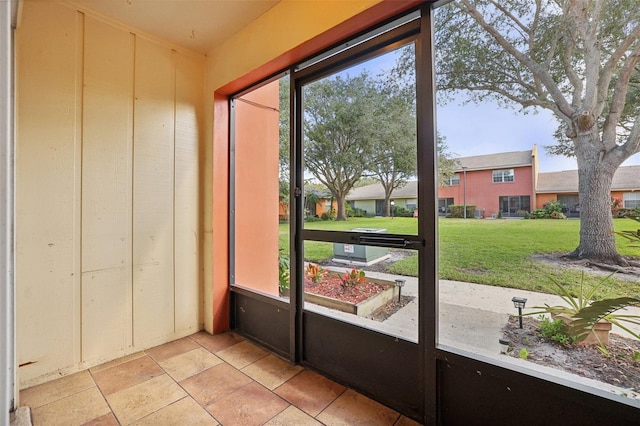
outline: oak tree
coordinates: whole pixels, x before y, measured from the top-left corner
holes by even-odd
[[[624,264],[616,249],[610,207],[612,178],[621,163],[640,150],[640,100],[638,94],[640,47],[640,9],[636,0],[458,0],[436,10],[435,32],[437,89],[445,94],[468,93],[472,101],[493,100],[506,107],[543,108],[552,111],[559,121],[562,136],[557,152],[576,155],[579,179],[579,199],[581,212],[580,243],[571,256]]]

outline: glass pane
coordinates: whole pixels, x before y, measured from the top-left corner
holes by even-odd
[[[540,109],[537,114],[524,114],[520,105],[510,105],[508,100],[493,93],[460,89],[462,85],[489,84],[474,78],[485,78],[482,65],[468,58],[477,39],[489,42],[492,38],[455,7],[445,6],[436,10],[436,39],[437,121],[440,186],[438,190],[439,278],[439,344],[467,350],[471,354],[481,354],[499,364],[513,364],[515,368],[542,371],[567,378],[584,388],[594,385],[625,397],[636,398],[640,387],[640,364],[632,360],[640,355],[639,324],[621,323],[636,335],[614,326],[605,345],[604,333],[600,341],[611,355],[606,357],[596,344],[582,346],[572,340],[581,338],[570,325],[570,319],[550,315],[548,307],[562,306],[570,316],[575,313],[561,296],[564,291],[576,298],[598,287],[584,302],[640,294],[639,280],[630,280],[567,261],[562,257],[578,248],[580,232],[580,209],[575,159],[548,156],[534,144],[554,145],[558,123],[550,111]],[[509,75],[518,75],[519,81],[529,81],[530,76],[517,67],[511,70],[490,71],[510,82]],[[631,219],[617,218],[612,231],[637,230],[638,224]],[[484,52],[488,61],[510,56],[495,44]],[[620,237],[618,244],[620,254],[637,256],[638,252]],[[490,8],[492,22],[499,22],[500,11]],[[619,195],[612,193],[612,212],[616,211]],[[627,309],[623,314],[640,315],[640,308]],[[516,99],[523,93],[515,89],[505,91]],[[455,186],[449,176],[459,175],[459,183]],[[528,16],[519,16],[524,25],[530,24]],[[506,29],[510,37],[516,37],[516,33]],[[556,191],[548,190],[552,181]],[[465,34],[475,34],[474,38],[466,38]]]
[[[417,218],[418,210],[415,97],[415,63],[406,59],[414,57],[414,45],[410,44],[309,84],[303,87],[304,204],[306,229],[320,229],[341,231],[360,230],[413,235],[417,234]]]
[[[304,241],[304,309],[342,320],[416,343],[418,339],[418,259],[416,250],[390,249],[372,246],[310,241]]]
[[[234,268],[232,280],[233,284],[276,297],[288,297],[289,293],[289,206],[289,81],[287,76],[251,91],[235,100],[235,159],[234,163],[235,205],[232,212],[235,220],[234,234]]]

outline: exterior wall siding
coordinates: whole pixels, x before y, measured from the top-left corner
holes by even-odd
[[[19,379],[22,388],[195,332],[202,328],[202,302],[200,236],[202,219],[200,211],[200,158],[203,147],[202,128],[204,56],[176,51],[57,2],[23,2],[22,22],[16,34],[17,76],[17,128],[16,199],[17,221],[16,291]]]

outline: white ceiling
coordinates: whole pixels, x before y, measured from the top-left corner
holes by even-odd
[[[281,0],[71,0],[82,8],[94,11],[120,22],[179,45],[201,53],[206,53],[226,38],[237,32],[278,3]]]

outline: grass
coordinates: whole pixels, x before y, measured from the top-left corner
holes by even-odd
[[[553,266],[532,260],[531,255],[572,251],[578,245],[580,221],[576,220],[477,220],[439,219],[439,278],[537,291],[548,292],[549,275],[576,290],[582,273],[578,270]],[[386,228],[390,233],[413,234],[417,233],[417,221],[413,218],[353,218],[345,222],[314,222],[305,224],[306,229],[347,230],[358,227]],[[605,292],[597,296],[634,296],[640,294],[640,283],[622,280],[613,276]],[[305,241],[305,260],[319,262],[333,257],[333,243]],[[402,275],[417,276],[418,256],[411,256],[397,262],[390,267],[389,272]],[[620,254],[636,256],[640,255],[640,250],[630,246],[628,240],[615,236]],[[616,231],[640,229],[639,223],[629,219],[615,219],[614,224]],[[280,228],[280,245],[288,251],[288,225],[282,224]],[[585,277],[588,284],[594,284],[600,277]]]

